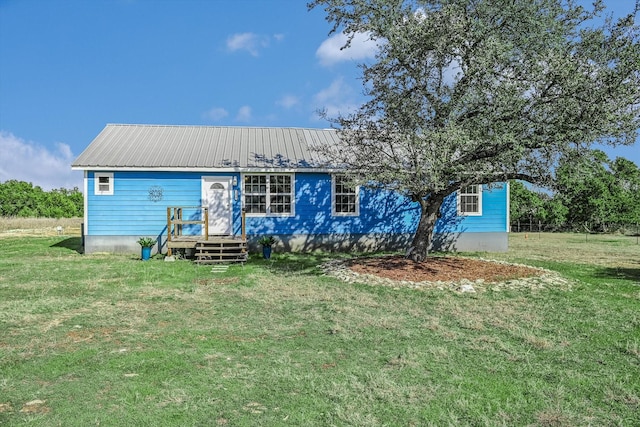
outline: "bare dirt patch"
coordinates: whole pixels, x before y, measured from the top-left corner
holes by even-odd
[[[240,277],[225,277],[223,278],[216,278],[210,279],[206,278],[196,279],[195,283],[200,286],[219,285],[234,285],[240,282]]]
[[[52,409],[45,405],[46,401],[40,400],[34,400],[29,402],[25,403],[20,411],[22,413],[34,413],[45,414],[50,412]]]
[[[456,282],[464,279],[472,281],[483,280],[488,283],[495,283],[515,279],[542,276],[545,271],[518,265],[513,265],[474,259],[454,257],[430,257],[426,261],[419,263],[409,260],[401,256],[384,256],[380,257],[361,258],[349,261],[348,266],[351,270],[359,274],[372,275],[396,281],[425,282]]]

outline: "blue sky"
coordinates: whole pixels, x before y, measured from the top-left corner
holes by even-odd
[[[352,110],[363,101],[358,62],[374,57],[376,45],[357,40],[349,50],[340,50],[342,35],[328,36],[329,26],[321,9],[307,11],[305,0],[158,0],[0,0],[0,183],[12,178],[27,181],[46,189],[82,187],[82,173],[70,170],[70,164],[108,123],[176,124],[326,128],[330,125],[315,113],[324,108],[331,115]],[[610,157],[623,156],[640,164],[640,144],[609,151]],[[607,8],[616,15],[631,11],[634,0],[606,0]]]

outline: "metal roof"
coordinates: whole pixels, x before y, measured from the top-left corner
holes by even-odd
[[[73,169],[135,168],[172,168],[199,169],[203,168],[270,169],[323,168],[325,162],[320,154],[313,148],[326,144],[334,145],[338,140],[337,131],[327,129],[279,128],[153,125],[108,124],[72,164]]]

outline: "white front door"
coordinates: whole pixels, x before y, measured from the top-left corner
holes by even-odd
[[[208,207],[208,214],[209,218],[208,229],[209,235],[232,235],[232,177],[202,177],[202,192],[203,206]]]

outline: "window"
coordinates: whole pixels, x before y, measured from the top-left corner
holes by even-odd
[[[293,214],[293,194],[292,175],[272,175],[244,175],[244,206],[247,214],[260,214],[281,215],[288,216]]]
[[[113,173],[95,173],[94,178],[94,193],[97,195],[113,195]]]
[[[482,215],[482,185],[470,185],[459,190],[458,195],[458,215],[472,216],[477,216]]]
[[[244,177],[245,186],[244,190],[245,196],[245,209],[247,213],[266,213],[267,178],[267,175],[250,175]]]
[[[359,188],[350,184],[347,177],[344,175],[332,175],[332,192],[333,196],[332,201],[332,214],[339,216],[355,216],[359,215],[359,203],[358,192]]]

